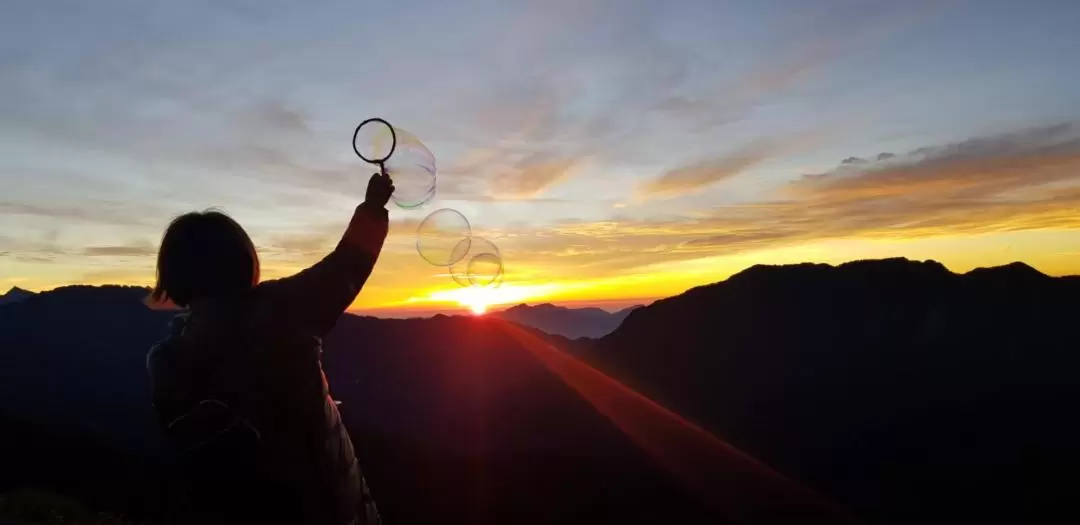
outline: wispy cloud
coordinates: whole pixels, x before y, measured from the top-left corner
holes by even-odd
[[[34,217],[67,221],[87,221],[95,223],[119,225],[145,224],[148,219],[147,207],[135,204],[125,205],[114,203],[88,201],[70,205],[0,201],[0,216],[7,215]]]
[[[920,148],[900,156],[887,153],[878,154],[875,161],[845,159],[839,168],[831,172],[808,175],[786,187],[786,193],[798,198],[829,202],[863,199],[867,202],[886,202],[893,198],[917,199],[920,203],[970,201],[1000,197],[1009,197],[1012,192],[1077,179],[1080,162],[1080,127],[1067,123],[1022,130],[997,136],[981,137],[946,145]]]
[[[10,258],[15,261],[25,263],[42,263],[47,264],[55,262],[57,257],[65,254],[65,250],[57,244],[55,235],[47,234],[36,238],[28,235],[16,237],[0,235],[0,257]]]
[[[704,215],[651,220],[627,217],[601,222],[568,222],[556,228],[518,232],[506,241],[510,251],[535,259],[537,264],[565,257],[570,265],[621,271],[659,262],[738,252],[819,240],[851,238],[903,239],[1041,229],[1080,229],[1080,143],[1075,125],[1056,125],[918,149],[903,155],[882,154],[860,163],[844,162],[834,171],[805,176],[782,187],[779,192],[783,199],[719,206]]]
[[[779,149],[774,144],[758,141],[749,144],[729,155],[704,161],[665,172],[658,178],[644,182],[637,189],[636,194],[639,199],[676,197],[697,192],[712,185],[732,178],[778,153]]]
[[[819,5],[798,13],[798,22],[777,33],[778,49],[756,61],[735,76],[720,79],[716,82],[696,85],[688,90],[667,90],[652,106],[653,110],[683,122],[692,129],[700,132],[746,119],[752,111],[779,94],[799,87],[859,52],[871,49],[910,28],[917,22],[941,10],[947,2],[936,3],[923,0],[901,3],[854,3],[841,2]]]
[[[83,249],[81,253],[88,256],[125,257],[139,257],[152,256],[157,253],[157,248],[149,243],[132,243],[134,244],[122,245],[90,246]]]
[[[547,154],[537,153],[524,158],[506,172],[495,176],[491,183],[490,190],[492,195],[498,198],[525,199],[537,197],[543,194],[546,190],[564,180],[572,174],[574,168],[579,164],[579,160],[555,157]]]

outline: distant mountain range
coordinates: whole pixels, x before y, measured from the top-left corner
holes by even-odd
[[[35,294],[33,292],[16,287],[13,287],[6,293],[0,296],[0,306],[7,304],[12,304],[23,300]]]
[[[532,306],[525,304],[521,304],[508,309],[487,314],[493,316],[537,329],[550,334],[563,336],[572,339],[583,338],[598,338],[613,332],[631,312],[641,306],[639,305],[612,312],[593,307],[585,308],[567,308],[546,303]]]
[[[1078,404],[1080,277],[1049,277],[1021,263],[955,275],[938,263],[892,259],[839,265],[756,266],[720,282],[633,310],[615,331],[597,340],[545,338],[871,523],[1076,521],[1080,431],[1072,416]],[[482,523],[716,523],[715,505],[743,507],[726,522],[806,522],[751,519],[737,485],[702,501],[661,466],[667,453],[634,440],[570,387],[495,318],[379,319],[346,315],[325,340],[327,374],[387,523],[429,523],[437,520]],[[134,516],[151,516],[160,505],[153,474],[160,463],[161,441],[150,412],[144,358],[148,346],[163,335],[170,313],[150,311],[142,303],[146,289],[122,287],[69,287],[34,295],[0,310],[0,491],[27,484],[49,487]],[[637,410],[618,397],[607,410]]]

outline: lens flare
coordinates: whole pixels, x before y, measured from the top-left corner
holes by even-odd
[[[688,488],[696,492],[718,512],[739,523],[857,523],[850,514],[826,501],[804,487],[783,476],[726,442],[545,341],[519,327],[505,321],[492,321],[620,429],[650,455],[655,462]]]

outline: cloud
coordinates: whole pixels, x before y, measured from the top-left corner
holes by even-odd
[[[63,224],[69,225],[74,221],[108,225],[129,226],[157,226],[167,220],[168,214],[161,206],[139,203],[121,203],[90,199],[68,205],[56,202],[44,203],[0,201],[0,217],[7,215],[26,216],[58,221]]]
[[[1029,129],[1007,134],[977,138],[941,146],[919,148],[901,157],[893,156],[883,161],[859,163],[858,169],[840,169],[826,173],[807,175],[784,188],[787,193],[800,199],[824,203],[860,199],[866,202],[884,203],[896,199],[918,199],[919,203],[967,201],[1005,196],[1013,192],[1077,178],[1080,167],[1080,131],[1070,123]],[[853,164],[846,159],[840,165],[847,167]]]
[[[157,248],[149,244],[138,243],[140,244],[92,246],[82,249],[82,255],[91,256],[125,257],[132,256],[152,256],[157,254]]]
[[[754,142],[727,156],[708,160],[669,171],[655,179],[642,183],[636,190],[638,198],[669,198],[694,193],[719,182],[735,177],[747,169],[769,158],[777,153],[777,148],[763,142]]]
[[[754,62],[741,74],[690,93],[668,92],[650,108],[684,122],[694,130],[703,131],[741,120],[770,97],[791,90],[825,72],[830,67],[853,55],[881,44],[943,7],[946,2],[932,2],[925,0],[914,0],[909,2],[852,6],[836,5],[801,13],[799,24],[785,28],[776,35],[779,50]]]
[[[140,286],[145,286],[149,283],[153,283],[154,277],[153,268],[147,267],[108,268],[91,270],[82,273],[79,277],[77,282],[85,284],[126,284]]]
[[[1080,143],[1076,126],[1060,124],[925,148],[855,165],[841,164],[836,170],[795,179],[779,190],[780,199],[719,206],[703,214],[656,219],[621,217],[599,222],[568,221],[551,228],[522,228],[508,232],[500,243],[511,260],[519,258],[536,267],[560,266],[570,273],[576,268],[598,272],[631,272],[646,265],[831,239],[857,238],[903,239],[1044,229],[1080,229]]]
[[[32,263],[54,263],[57,256],[65,255],[65,251],[55,243],[55,239],[52,235],[46,234],[36,241],[30,235],[15,237],[0,235],[0,257],[9,257],[17,262]]]
[[[1080,141],[1073,125],[1059,125],[1029,129],[1003,135],[977,138],[953,144],[921,148],[910,153],[852,167],[849,163],[829,173],[807,175],[780,190],[787,200],[725,207],[703,222],[718,232],[688,241],[687,246],[725,247],[738,249],[765,244],[849,237],[901,238],[1053,228],[1080,228],[1080,171]]]
[[[79,208],[72,208],[44,205],[31,203],[9,202],[0,201],[0,215],[8,214],[13,215],[22,215],[42,217],[62,219],[70,219],[100,221],[111,217],[97,213],[96,210],[90,210]]]
[[[637,199],[642,200],[653,198],[671,198],[700,192],[712,185],[728,180],[765,161],[795,152],[817,143],[827,136],[828,132],[816,129],[813,133],[807,132],[797,134],[781,139],[758,139],[747,144],[729,154],[678,168],[664,173],[660,177],[640,183],[635,191]]]
[[[329,227],[323,228],[321,232],[315,231],[286,235],[273,236],[268,244],[259,246],[259,252],[269,254],[275,257],[287,256],[292,257],[298,256],[304,258],[315,256],[320,256],[330,253],[340,238],[345,226],[339,225],[333,228]]]
[[[709,221],[721,232],[689,241],[690,246],[731,246],[857,236],[898,238],[1051,228],[1080,228],[1080,216],[1074,212],[1080,207],[1080,140],[1074,125],[1054,125],[916,150],[908,154],[854,167],[845,166],[828,173],[809,175],[788,184],[781,192],[790,199],[719,211]]]
[[[305,116],[295,109],[288,107],[280,101],[266,100],[242,109],[238,112],[244,125],[251,127],[253,131],[281,131],[305,133],[310,132]]]
[[[15,260],[26,263],[45,264],[51,264],[55,262],[55,257],[48,255],[29,255],[23,254],[23,255],[14,255]]]
[[[572,175],[574,170],[579,164],[579,160],[566,158],[545,153],[535,153],[522,159],[502,173],[495,176],[491,182],[489,190],[491,195],[498,198],[519,199],[528,199],[537,197],[553,186],[563,181]]]

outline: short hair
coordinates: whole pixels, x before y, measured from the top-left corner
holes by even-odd
[[[157,281],[151,296],[156,302],[170,300],[176,305],[186,307],[200,298],[217,296],[253,288],[259,281],[259,260],[253,243],[242,227],[228,215],[216,210],[208,210],[201,212],[191,212],[177,217],[170,223],[163,236],[157,259]]]

